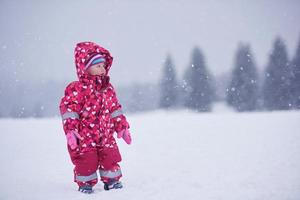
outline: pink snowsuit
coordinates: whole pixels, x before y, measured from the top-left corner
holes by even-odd
[[[112,133],[128,129],[129,125],[123,114],[114,89],[109,80],[108,72],[112,64],[113,58],[107,50],[92,42],[83,42],[77,44],[75,50],[75,59],[76,69],[79,80],[70,83],[65,90],[65,94],[60,103],[60,110],[63,122],[63,127],[65,134],[76,131],[78,133],[77,140],[78,146],[73,150],[68,144],[68,149],[72,162],[75,166],[74,171],[74,181],[80,186],[88,184],[94,186],[97,182],[97,172],[98,168],[102,182],[108,182],[113,179],[117,181],[122,175],[120,167],[117,163],[121,161],[121,156],[116,142]],[[95,76],[88,74],[85,68],[86,61],[96,53],[104,55],[106,62],[106,76]]]

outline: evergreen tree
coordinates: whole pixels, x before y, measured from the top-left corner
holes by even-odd
[[[176,73],[174,65],[172,59],[170,55],[168,55],[166,61],[164,65],[162,78],[160,84],[161,91],[160,94],[160,102],[159,104],[161,108],[168,108],[173,107],[176,105],[178,96],[178,85],[176,77]]]
[[[292,81],[291,85],[292,84],[291,88],[292,92],[293,103],[293,107],[297,109],[300,109],[300,41],[299,39],[298,45],[295,56],[294,57],[292,61]]]
[[[228,104],[232,106],[238,111],[251,111],[255,110],[257,105],[258,91],[258,83],[257,85],[258,77],[257,70],[255,66],[253,56],[250,49],[250,46],[241,44],[238,49],[236,54],[235,67],[232,72],[232,79],[227,90],[227,94],[226,99]]]
[[[185,74],[184,80],[186,96],[185,101],[185,106],[196,111],[201,112],[206,111],[210,111],[214,95],[213,91],[212,82],[212,77],[206,68],[205,60],[203,55],[200,49],[196,47],[192,52],[191,63],[188,68]]]
[[[263,91],[264,104],[265,108],[269,110],[285,110],[291,108],[291,98],[290,94],[291,78],[291,69],[290,65],[288,61],[288,57],[286,47],[284,42],[279,38],[277,38],[274,43],[273,51],[270,55],[269,60],[264,76],[265,80],[264,81],[263,88],[262,93]]]

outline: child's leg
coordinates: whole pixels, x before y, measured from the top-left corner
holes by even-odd
[[[119,162],[121,161],[121,156],[116,142],[114,138],[112,137],[107,139],[107,141],[103,147],[98,150],[99,160],[99,170],[101,179],[104,183],[108,183],[114,181],[119,181],[122,175],[120,167],[118,163]]]
[[[97,183],[98,179],[97,178],[98,158],[96,149],[93,150],[88,152],[84,152],[78,153],[80,152],[69,151],[70,153],[71,159],[74,165],[75,165],[74,172],[74,182],[75,182],[80,186],[89,185],[93,186]]]

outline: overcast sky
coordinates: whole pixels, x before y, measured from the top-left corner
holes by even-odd
[[[196,44],[203,50],[206,59],[207,66],[213,74],[218,75],[227,72],[232,68],[234,55],[239,42],[250,42],[259,69],[265,67],[275,37],[280,36],[286,41],[289,57],[293,56],[300,37],[300,0],[229,0],[225,1],[193,0],[169,0],[161,1],[115,0],[103,1],[99,0],[73,1],[8,1],[0,0],[0,23],[1,27],[0,48],[0,65],[2,73],[10,73],[14,79],[27,80],[62,80],[68,82],[76,79],[73,52],[76,43],[82,41],[93,41],[107,48],[114,57],[114,63],[110,73],[112,82],[120,86],[136,82],[152,82],[160,80],[162,64],[168,52],[172,55],[177,70],[179,79],[190,62],[191,51]]]

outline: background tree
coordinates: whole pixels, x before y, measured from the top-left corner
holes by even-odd
[[[203,54],[199,48],[195,47],[192,52],[191,63],[185,73],[184,81],[185,85],[186,96],[185,101],[185,106],[191,109],[195,110],[199,112],[204,111],[211,111],[211,108],[214,95],[212,84],[212,77],[208,71],[206,67],[205,60]]]
[[[272,52],[270,55],[269,60],[264,76],[264,82],[262,91],[264,100],[264,107],[269,110],[283,110],[290,109],[292,104],[291,96],[290,91],[291,93],[290,85],[291,87],[291,69],[290,65],[288,61],[288,57],[285,43],[283,41],[281,38],[277,38],[274,43]]]
[[[168,55],[166,59],[166,61],[164,65],[162,76],[160,83],[160,98],[159,107],[164,108],[168,108],[176,106],[177,102],[178,90],[178,85],[176,77],[176,73],[174,65],[172,59],[170,55]]]
[[[294,57],[292,61],[292,81],[291,86],[293,102],[293,107],[297,109],[300,109],[300,38],[298,44],[298,45],[295,56]]]
[[[258,91],[258,75],[256,65],[255,67],[253,56],[250,49],[250,45],[246,45],[240,44],[236,53],[235,62],[235,66],[232,72],[232,79],[227,89],[227,95],[226,99],[228,104],[235,108],[238,111],[251,111],[255,110],[257,105]]]

